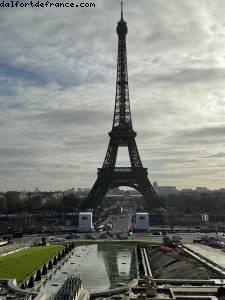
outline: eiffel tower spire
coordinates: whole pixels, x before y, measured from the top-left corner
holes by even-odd
[[[95,183],[86,199],[83,203],[84,207],[93,208],[97,211],[100,207],[105,194],[111,189],[120,186],[126,186],[131,187],[139,191],[145,198],[148,208],[150,208],[155,205],[158,200],[158,197],[153,188],[147,176],[147,169],[143,167],[136,143],[135,139],[136,133],[133,129],[131,115],[129,94],[127,61],[126,36],[128,32],[128,28],[123,16],[123,2],[121,2],[121,18],[117,24],[118,45],[117,66],[116,88],[115,105],[112,129],[109,133],[110,140],[102,168],[98,169],[98,177]],[[127,147],[128,149],[131,167],[126,168],[116,167],[116,162],[118,150],[119,147]]]
[[[123,1],[121,1],[121,20],[123,20]]]
[[[130,108],[129,97],[128,76],[127,61],[126,40],[126,36],[128,32],[128,28],[126,23],[123,18],[123,2],[121,2],[121,18],[117,25],[118,43],[117,67],[116,93],[115,102],[115,106],[113,123],[113,127],[125,128],[126,127],[132,129],[132,125]]]

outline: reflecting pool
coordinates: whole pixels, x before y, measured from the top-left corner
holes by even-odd
[[[79,275],[82,280],[84,288],[92,292],[102,291],[121,286],[136,277],[136,270],[134,250],[135,249],[133,245],[123,245],[102,243],[100,244],[89,245],[76,247],[74,253],[49,280],[41,287],[40,291],[44,293],[49,297],[55,293],[60,287],[68,276],[74,274]]]

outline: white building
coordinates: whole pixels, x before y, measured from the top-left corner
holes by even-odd
[[[142,212],[144,213],[136,213],[136,222],[135,229],[138,230],[147,230],[149,227],[149,213]]]
[[[79,215],[79,231],[84,232],[92,231],[93,227],[92,222],[92,212],[80,212]]]

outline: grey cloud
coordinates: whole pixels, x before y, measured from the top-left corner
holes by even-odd
[[[26,146],[27,147],[23,146],[25,147],[0,147],[0,159],[10,158],[21,157],[33,156],[34,157],[41,156],[41,152],[39,149],[35,148],[30,148],[30,149]]]
[[[225,158],[225,152],[223,153],[219,152],[219,153],[212,154],[206,157],[209,158]]]
[[[144,165],[149,167],[153,172],[157,170],[161,170],[177,168],[185,168],[187,164],[188,165],[191,165],[199,161],[197,160],[192,159],[174,158],[157,158],[159,159],[155,159],[145,160],[143,161]]]
[[[105,145],[106,148],[107,138],[106,133],[101,135],[97,135],[93,134],[91,135],[88,133],[86,133],[83,137],[81,136],[77,137],[76,136],[74,140],[68,140],[64,142],[65,147],[68,149],[74,149],[74,148],[78,149],[85,148],[86,146],[86,151],[92,150],[103,149],[101,148]]]
[[[46,81],[55,81],[64,86],[87,84],[87,82],[104,82],[110,63],[106,65],[98,63],[100,61],[111,62],[102,50],[101,44],[102,34],[96,41],[95,34],[96,30],[101,26],[100,22],[96,22],[97,15],[100,11],[102,4],[102,0],[100,6],[96,5],[96,9],[89,10],[85,9],[76,11],[60,9],[61,10],[47,9],[43,10],[37,13],[37,9],[29,9],[25,11],[20,9],[11,11],[9,16],[8,11],[2,16],[0,24],[2,29],[0,33],[0,41],[2,40],[2,47],[0,51],[0,57],[5,62],[9,61],[9,67],[2,71],[8,75],[11,69],[12,76],[16,76],[18,70],[24,74],[30,74],[31,79],[40,78]],[[9,22],[13,17],[14,23]],[[97,27],[91,25],[95,23]],[[104,31],[103,27],[100,31]],[[14,36],[13,40],[10,36]],[[89,46],[86,47],[88,41]],[[73,17],[76,13],[76,18]]]
[[[50,189],[83,186],[91,186],[96,178],[96,168],[102,165],[109,139],[107,132],[111,130],[114,104],[117,47],[116,24],[119,18],[120,2],[112,0],[97,0],[95,9],[61,10],[49,9],[15,9],[0,11],[0,61],[2,65],[0,80],[0,122],[1,126],[0,139],[3,146],[0,150],[1,164],[1,183],[0,188],[5,190],[11,187],[25,188],[36,187]],[[222,165],[223,156],[214,160],[209,156],[213,153],[224,153],[224,116],[223,111],[225,95],[224,88],[224,24],[225,4],[223,0],[212,1],[180,0],[144,0],[136,1],[126,1],[124,14],[128,24],[129,32],[127,38],[129,79],[132,115],[134,127],[138,134],[137,143],[143,162],[149,166],[151,179],[158,180],[160,184],[190,186],[203,184],[218,187],[224,182],[224,175],[215,162]],[[206,173],[207,168],[216,174],[216,179],[212,181]],[[206,168],[202,168],[203,160]]]
[[[202,69],[198,68],[185,68],[183,69],[175,71],[177,72],[155,76],[152,80],[155,82],[166,82],[176,84],[182,84],[197,83],[202,82],[200,83],[214,82],[218,81],[225,80],[225,68],[206,68]]]
[[[25,160],[19,159],[10,160],[10,161],[1,162],[1,167],[3,168],[7,168],[10,170],[29,172],[30,171],[42,171],[51,169],[52,170],[58,171],[64,169],[76,169],[80,168],[79,164],[75,163],[71,164],[54,161],[50,163],[49,161],[40,160],[36,159],[37,160],[32,160],[32,155],[28,156],[29,159]]]
[[[216,147],[222,150],[225,146],[224,135],[224,126],[220,127],[198,128],[185,129],[177,131],[175,130],[172,134],[168,135],[167,139],[165,140],[165,144],[166,148],[169,146],[177,149],[181,151],[185,148],[191,153],[193,150],[193,155],[198,157],[202,157],[209,156],[207,151],[210,151],[211,148]],[[205,153],[202,153],[202,147],[205,147]],[[185,151],[184,154],[185,156]]]
[[[225,125],[222,125],[221,123],[221,125],[209,127],[197,128],[192,128],[188,129],[178,132],[179,136],[183,137],[184,138],[189,138],[200,139],[201,141],[201,138],[213,138],[211,139],[217,138],[221,139],[221,138],[225,137]]]
[[[88,125],[93,124],[93,126],[95,126],[99,124],[104,123],[109,120],[109,117],[111,120],[112,115],[111,113],[103,111],[97,110],[86,110],[79,109],[77,110],[70,109],[72,110],[65,110],[61,109],[63,110],[56,110],[37,114],[31,115],[32,120],[33,118],[41,122],[45,122],[58,125],[62,124],[64,126],[67,124],[72,124],[75,126],[76,124],[81,125]]]

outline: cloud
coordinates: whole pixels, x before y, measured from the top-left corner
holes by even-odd
[[[193,83],[195,84],[200,82],[201,83],[208,83],[213,82],[224,81],[225,77],[225,68],[206,68],[202,69],[192,68],[189,68],[178,70],[176,72],[172,73],[159,75],[157,78],[157,76],[152,80],[155,82],[165,82],[175,84],[188,84]]]
[[[18,148],[12,147],[1,147],[0,150],[0,159],[10,158],[15,157],[27,157],[32,151],[32,155],[35,156],[36,156],[40,153],[39,152],[38,150],[33,148],[33,149],[26,147],[16,147]]]
[[[206,158],[225,158],[225,153],[219,153],[221,152],[217,153],[207,156],[209,157]]]
[[[108,133],[112,127],[115,92],[117,46],[116,24],[120,14],[120,1],[108,0],[98,0],[94,9],[0,9],[0,141],[0,190],[15,189],[31,189],[38,185],[42,189],[61,189],[82,186],[91,186],[95,181],[97,168],[101,167],[109,141]],[[224,186],[224,125],[225,103],[224,78],[225,26],[224,20],[225,4],[223,0],[214,1],[176,0],[169,1],[159,0],[125,1],[124,16],[128,23],[127,43],[130,96],[133,125],[138,134],[137,145],[144,164],[148,167],[151,180],[157,180],[161,184],[185,187],[205,185],[212,188]],[[117,158],[121,162],[128,162],[127,153],[122,151]]]
[[[86,110],[79,109],[75,110],[55,110],[47,112],[41,113],[31,116],[31,118],[41,122],[45,122],[48,124],[56,125],[60,126],[61,125],[65,126],[67,125],[71,125],[71,124],[75,126],[78,124],[79,125],[88,126],[91,124],[95,124],[96,126],[100,124],[104,124],[111,116],[112,115],[108,113],[110,112],[106,112],[98,110]]]
[[[224,136],[225,130],[225,125],[221,125],[223,124],[220,125],[211,127],[200,128],[188,129],[184,131],[180,134],[183,134],[184,137],[196,138],[203,137],[216,137],[214,136],[220,137]]]

